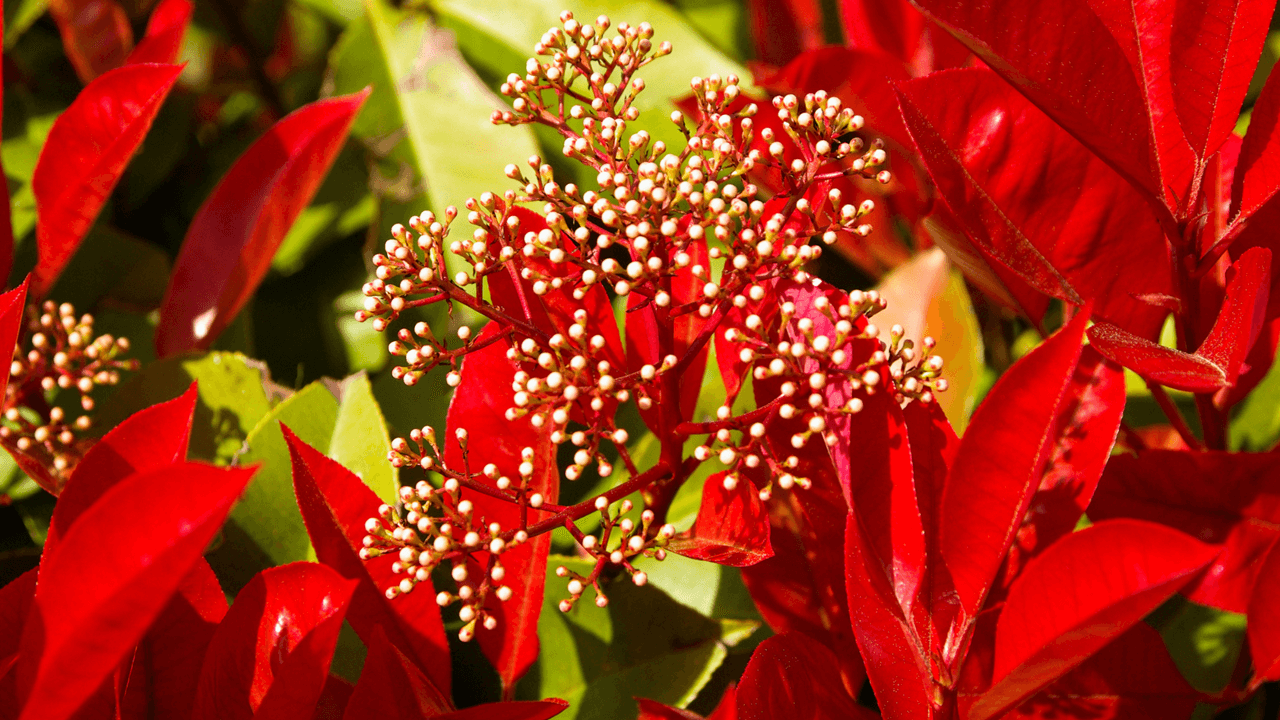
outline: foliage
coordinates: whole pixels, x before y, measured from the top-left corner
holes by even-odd
[[[987,718],[1273,717],[1280,706],[1280,444],[1276,133],[1280,111],[1272,4],[1263,0],[842,0],[752,0],[585,2],[280,0],[142,3],[22,0],[5,7],[3,162],[10,201],[0,205],[0,347],[9,348],[0,441],[0,718],[778,718]]]

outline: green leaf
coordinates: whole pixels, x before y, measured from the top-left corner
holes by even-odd
[[[745,84],[751,76],[743,66],[727,57],[704,38],[671,5],[655,0],[430,0],[430,5],[443,16],[467,24],[501,42],[513,53],[526,58],[547,29],[560,25],[558,17],[563,9],[570,9],[581,22],[591,22],[601,14],[608,15],[615,25],[624,21],[634,25],[647,20],[655,29],[654,42],[670,41],[673,47],[672,59],[661,60],[643,75],[648,89],[635,101],[639,110],[660,109],[669,110],[670,101],[690,94],[689,79],[693,76],[737,74]],[[522,67],[514,67],[507,72],[522,72]]]
[[[327,454],[357,475],[386,502],[395,503],[398,484],[398,470],[387,461],[390,439],[382,412],[373,394],[371,385],[365,373],[359,373],[344,380],[341,385],[341,399]]]
[[[1230,440],[1233,450],[1266,451],[1274,447],[1280,439],[1280,362],[1274,362],[1262,380],[1236,408],[1230,423]]]
[[[735,0],[673,0],[672,4],[680,10],[687,22],[698,30],[706,39],[727,56],[740,60],[744,60],[754,55],[753,45],[747,14],[746,4]]]
[[[761,621],[760,616],[741,578],[739,569],[668,553],[663,561],[645,557],[632,563],[648,575],[649,584],[665,592],[674,600],[708,618]]]
[[[680,604],[654,586],[636,587],[625,575],[604,586],[610,602],[605,609],[595,607],[590,589],[569,613],[560,613],[558,603],[566,594],[561,580],[549,580],[539,624],[541,647],[538,663],[520,688],[522,697],[560,697],[572,703],[560,717],[599,720],[636,716],[633,697],[648,697],[680,708],[691,702],[726,656],[725,639],[727,630],[733,640],[740,639],[741,627],[721,625]],[[547,564],[550,576],[560,564],[585,575],[594,564],[577,558],[552,556]]]
[[[38,19],[43,15],[49,5],[49,0],[12,0],[4,4],[4,46],[5,50],[12,48],[17,39]]]
[[[264,365],[237,353],[211,352],[205,354],[167,359],[149,364],[118,388],[108,401],[102,404],[97,419],[99,430],[105,431],[139,410],[174,398],[183,393],[193,381],[198,382],[198,400],[190,445],[190,457],[225,464],[229,463],[241,448],[250,432],[271,409],[267,388],[269,380]]]
[[[388,343],[383,334],[374,330],[370,322],[361,323],[355,319],[354,313],[363,309],[364,294],[359,290],[351,290],[338,296],[333,302],[337,330],[342,339],[348,366],[351,370],[376,372],[383,368],[390,356],[387,351]]]
[[[466,199],[506,187],[503,169],[510,162],[521,162],[538,150],[530,129],[501,127],[490,124],[491,112],[506,108],[462,59],[451,34],[431,24],[424,13],[396,10],[381,0],[367,0],[365,19],[351,24],[335,49],[331,61],[335,92],[344,94],[372,84],[373,91],[351,131],[374,148],[376,154],[407,163],[416,184],[427,187],[431,208],[439,215],[447,205],[462,206]]]
[[[1246,615],[1228,612],[1194,603],[1180,596],[1176,596],[1149,617],[1148,622],[1160,631],[1175,663],[1188,682],[1198,690],[1209,693],[1218,693],[1227,686],[1236,667],[1245,638]]]
[[[95,224],[72,258],[51,292],[51,296],[85,310],[92,308],[108,297],[120,304],[133,307],[156,307],[162,301],[171,268],[169,255],[159,247],[100,222]]]
[[[339,402],[322,383],[316,382],[305,387],[278,405],[260,420],[246,440],[246,450],[237,458],[240,465],[260,464],[259,468],[241,499],[233,509],[230,518],[275,565],[309,559],[310,543],[293,491],[290,457],[280,424],[288,425],[301,440],[317,447],[329,446],[339,415]]]

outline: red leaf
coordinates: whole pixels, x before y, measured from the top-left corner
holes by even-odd
[[[0,295],[0,357],[12,358],[16,348],[18,336],[24,320],[25,305],[30,278],[28,276],[18,287]],[[7,387],[10,375],[10,365],[0,366],[0,387]]]
[[[792,471],[810,480],[811,488],[793,492],[777,492],[767,506],[771,527],[770,542],[774,555],[765,561],[742,570],[742,577],[761,615],[773,630],[779,633],[795,630],[824,641],[837,655],[846,686],[860,688],[866,675],[854,638],[844,580],[845,570],[844,533],[847,510],[829,458],[820,452],[797,454],[800,464]],[[767,439],[774,448],[785,447],[790,453],[789,437],[802,422],[796,418],[788,421],[776,417],[768,429]],[[756,385],[765,388],[765,381]]]
[[[1091,501],[1115,444],[1125,404],[1124,376],[1120,368],[1086,345],[1055,422],[1052,451],[1037,489],[1013,544],[1005,567],[1004,582],[1005,587],[1016,578],[1024,565],[1060,537],[1072,532]]]
[[[1265,316],[1271,283],[1270,271],[1272,256],[1271,250],[1255,247],[1243,252],[1235,261],[1228,272],[1226,294],[1221,310],[1208,335],[1195,353],[1223,368],[1228,384],[1234,384],[1239,374],[1242,363],[1259,336]]]
[[[725,690],[716,708],[707,718],[707,720],[737,720],[737,716],[736,685],[730,684]]]
[[[20,643],[24,627],[34,602],[38,569],[34,567],[0,589],[0,718],[11,720],[17,717],[20,705],[17,695],[15,667],[19,657]]]
[[[152,12],[145,35],[130,54],[126,64],[151,63],[173,63],[177,60],[186,29],[191,19],[194,7],[190,0],[161,0]]]
[[[1053,449],[1056,421],[1081,355],[1081,342],[1088,312],[1079,312],[1073,320],[1007,370],[978,407],[958,449],[942,499],[941,512],[941,552],[950,571],[964,611],[970,619],[978,613],[1027,510]]]
[[[28,697],[21,718],[53,720],[69,717],[139,641],[208,544],[253,473],[253,469],[220,469],[192,463],[178,463],[164,468],[140,472],[115,485],[81,515],[52,554],[43,557],[35,608],[23,634],[21,659],[17,668],[20,693]]]
[[[802,52],[816,48],[824,44],[822,9],[816,0],[747,0],[751,33],[757,51],[756,56],[762,62],[777,66],[784,65]]]
[[[969,51],[943,30],[931,23],[905,0],[842,0],[840,4],[841,16],[847,44],[860,50],[874,50],[892,57],[911,67],[913,76],[921,76],[936,70],[964,65],[970,56]]]
[[[1206,542],[1224,545],[1220,556],[1183,593],[1196,602],[1231,612],[1245,613],[1265,552],[1280,536],[1280,477],[1274,457],[1270,454],[1152,450],[1135,457],[1123,455],[1110,459],[1088,512],[1091,519],[1134,518],[1162,523]]]
[[[972,706],[971,720],[986,720],[1017,704],[1084,661],[1171,596],[1217,556],[1219,548],[1199,542],[1186,534],[1154,523],[1132,520],[1107,520],[1065,537],[1032,562],[1012,587],[997,626],[993,687]]]
[[[1187,683],[1174,663],[1159,633],[1144,623],[1139,622],[1072,671],[1050,685],[1004,717],[1008,720],[1061,720],[1072,718],[1095,720],[1122,720],[1126,718],[1168,718],[1189,717],[1201,696]]]
[[[740,720],[773,720],[777,718],[793,718],[803,720],[878,718],[877,713],[856,704],[841,682],[835,657],[827,647],[801,633],[787,632],[767,639],[756,648],[744,672],[736,693],[737,715]]]
[[[1138,85],[1143,68],[1135,68],[1131,62],[1138,56],[1137,29],[1118,25],[1119,20],[1137,21],[1128,3],[1073,0],[1028,3],[1020,0],[912,0],[929,17],[938,22],[1057,123],[1154,199],[1166,197],[1148,104],[1150,93]]]
[[[913,477],[912,456],[905,419],[895,399],[882,392],[868,397],[862,411],[853,418],[849,456],[855,458],[850,479],[852,498],[850,508],[857,519],[861,539],[859,545],[866,572],[881,576],[893,588],[894,598],[904,614],[911,615],[925,575],[925,532]]]
[[[164,467],[185,461],[197,397],[194,381],[184,394],[172,400],[143,409],[128,418],[97,441],[76,467],[61,494],[51,519],[45,545],[45,552],[50,552],[79,516],[87,510],[108,490],[135,473]]]
[[[982,68],[940,72],[902,85],[899,92],[904,117],[942,199],[971,242],[989,258],[1011,269],[1038,291],[1077,305],[1093,299],[1096,314],[1144,336],[1154,336],[1163,321],[1164,312],[1136,299],[1135,295],[1172,293],[1171,269],[1159,263],[1169,255],[1164,234],[1144,200],[1117,174],[995,74]]]
[[[1091,345],[1107,358],[1138,373],[1148,379],[1171,388],[1193,392],[1209,392],[1227,386],[1225,371],[1216,364],[1201,356],[1171,349],[1135,335],[1107,322],[1099,322],[1089,328],[1088,334]]]
[[[703,720],[702,716],[690,711],[670,707],[650,699],[636,698],[639,710],[638,720]]]
[[[1171,56],[1173,95],[1182,128],[1196,155],[1203,160],[1213,154],[1231,134],[1260,56],[1275,5],[1268,0],[1180,0],[1173,5]]]
[[[546,502],[554,503],[558,496],[559,477],[554,444],[550,442],[549,428],[535,429],[526,416],[509,422],[504,413],[513,405],[511,383],[517,368],[506,356],[508,343],[498,341],[467,355],[462,365],[459,384],[450,403],[446,419],[448,429],[445,456],[446,465],[463,468],[462,451],[456,434],[465,429],[474,462],[496,465],[498,474],[518,479],[523,448],[533,448],[535,473],[528,485],[530,491],[542,494]],[[525,545],[504,552],[501,557],[507,585],[513,589],[513,598],[502,604],[493,595],[484,608],[499,620],[495,630],[478,629],[477,637],[484,652],[497,669],[505,688],[511,688],[537,658],[538,650],[537,624],[542,605],[550,534],[535,536]],[[476,523],[483,527],[497,521],[504,530],[521,528],[520,505],[472,492]],[[475,341],[480,344],[502,329],[493,321],[484,327]],[[542,511],[529,510],[530,525],[543,517]],[[482,476],[475,480],[496,486],[496,481]]]
[[[1255,668],[1255,682],[1280,680],[1280,543],[1276,543],[1259,567],[1258,580],[1248,607],[1248,619],[1247,632]]]
[[[846,567],[846,590],[857,644],[865,664],[867,676],[883,715],[888,720],[905,720],[931,717],[931,698],[934,692],[929,663],[920,654],[918,644],[886,575],[881,572],[872,572],[873,562],[864,546],[855,515],[849,512],[845,535]]]
[[[182,69],[174,65],[138,64],[111,70],[89,84],[55,121],[40,154],[31,180],[37,208],[37,239],[39,258],[32,277],[32,294],[45,296],[87,233],[151,125]]]
[[[392,644],[382,626],[376,625],[367,637],[368,653],[358,681],[343,716],[344,720],[414,720],[437,717],[454,709],[451,700],[422,671],[417,665]]]
[[[1222,307],[1208,335],[1194,354],[1169,349],[1133,335],[1106,323],[1098,323],[1089,329],[1090,341],[1103,355],[1133,370],[1143,377],[1169,387],[1192,392],[1205,392],[1231,386],[1240,374],[1242,364],[1260,333],[1265,318],[1270,286],[1271,251],[1265,248],[1254,247],[1245,251],[1232,266],[1228,276],[1226,294]]]
[[[107,72],[124,64],[133,46],[133,36],[128,17],[123,7],[113,0],[52,0],[49,9],[61,33],[64,49],[80,80],[86,84]]]
[[[329,673],[329,667],[347,607],[356,585],[324,565],[299,562],[259,572],[240,593],[214,634],[206,655],[195,700],[193,719],[272,718],[310,718]]]
[[[192,567],[165,608],[151,625],[140,645],[140,654],[144,655],[145,688],[152,710],[152,716],[158,718],[191,718],[205,654],[217,627],[227,613],[228,607],[226,597],[210,566],[202,559]]]
[[[313,102],[284,117],[244,152],[219,183],[193,219],[172,272],[162,307],[156,338],[157,353],[163,357],[208,347],[233,318],[262,280],[277,249],[300,212],[307,206],[339,152],[355,117],[370,91],[365,90],[355,94]]]
[[[431,676],[437,687],[451,688],[451,667],[448,645],[438,605],[430,592],[402,594],[393,601],[386,599],[385,589],[399,583],[400,578],[390,569],[395,559],[390,554],[364,561],[359,558],[367,520],[377,517],[382,501],[353,473],[300,440],[286,426],[281,427],[290,450],[295,491],[303,519],[318,559],[345,577],[360,582],[353,595],[347,619],[366,644],[370,644],[379,627],[390,629],[394,645]]]
[[[1280,75],[1269,75],[1251,113],[1249,126],[1242,145],[1236,172],[1232,183],[1231,216],[1234,220],[1246,219],[1254,215],[1280,191],[1280,133],[1276,132],[1277,123],[1280,119]]]
[[[708,477],[703,487],[701,506],[693,527],[688,535],[674,538],[667,549],[687,557],[735,567],[745,567],[754,565],[773,556],[769,538],[770,533],[768,513],[755,485],[745,477],[735,478],[735,486],[731,491],[723,485],[729,471],[720,471]]]

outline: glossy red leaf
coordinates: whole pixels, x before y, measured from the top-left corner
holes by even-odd
[[[1139,622],[1076,668],[1004,716],[1007,720],[1120,720],[1126,718],[1174,718],[1189,717],[1201,697],[1185,680],[1170,656],[1159,633],[1147,624]],[[962,698],[962,711],[967,709]]]
[[[205,549],[253,473],[253,469],[220,469],[192,463],[177,463],[167,467],[140,472],[115,485],[77,519],[53,553],[43,557],[35,606],[22,637],[22,657],[17,667],[19,693],[27,698],[22,718],[52,720],[69,717],[138,642]]]
[[[1203,159],[1213,154],[1231,134],[1259,59],[1275,5],[1268,0],[1180,0],[1173,4],[1172,33],[1170,47],[1173,95],[1183,132],[1198,157]],[[1145,4],[1134,2],[1139,9]]]
[[[940,524],[942,552],[966,616],[973,618],[980,609],[1018,529],[1053,450],[1057,416],[1069,390],[1080,357],[1087,312],[1080,312],[1073,320],[1009,368],[997,382],[977,409],[958,449],[942,499]]]
[[[1162,525],[1138,520],[1109,520],[1064,537],[1031,563],[1012,587],[997,625],[993,687],[975,703],[969,717],[973,720],[986,720],[1015,705],[1077,666],[1162,603],[1214,559],[1220,549]]]
[[[847,516],[845,539],[846,563],[846,589],[855,637],[865,665],[868,678],[885,720],[906,720],[931,717],[931,701],[934,691],[929,664],[920,654],[915,635],[897,600],[895,592],[884,573],[872,572],[873,561],[866,549],[854,513]]]
[[[463,362],[458,385],[448,408],[445,460],[450,467],[463,467],[462,448],[457,438],[458,431],[466,431],[471,452],[484,458],[483,464],[494,463],[499,474],[517,479],[524,448],[533,448],[535,472],[528,485],[530,491],[542,494],[546,502],[554,503],[558,498],[559,477],[555,457],[555,445],[550,441],[549,428],[534,429],[527,416],[509,422],[504,413],[513,406],[511,380],[518,369],[506,356],[508,343],[496,342],[468,354]],[[497,618],[498,624],[495,630],[479,629],[476,635],[484,652],[497,669],[505,688],[511,688],[536,660],[539,646],[537,628],[545,584],[546,564],[550,549],[550,534],[536,536],[523,546],[502,553],[506,584],[513,589],[513,597],[504,604],[492,596],[485,609]],[[470,493],[477,523],[484,527],[496,521],[504,529],[520,528],[520,506],[479,493]],[[502,329],[497,323],[490,322],[480,332],[476,342],[480,344]],[[529,509],[528,522],[532,524],[545,517],[545,512]],[[496,485],[496,481],[483,476],[475,480]]]
[[[387,555],[365,561],[359,557],[367,521],[377,516],[382,500],[352,472],[300,440],[286,426],[281,427],[291,455],[294,487],[303,519],[318,559],[348,579],[359,581],[346,619],[368,645],[380,626],[391,631],[391,641],[440,687],[451,688],[451,666],[447,641],[438,605],[430,592],[404,594],[391,601],[385,597],[385,589],[399,583],[400,578],[390,569],[395,557]]]
[[[184,394],[172,400],[146,408],[129,417],[95,443],[76,467],[61,494],[51,519],[44,550],[50,552],[77,519],[111,488],[134,473],[168,466],[186,459],[197,396],[196,383],[192,384]]]
[[[1265,248],[1254,247],[1245,251],[1233,264],[1228,274],[1226,295],[1219,313],[1205,340],[1193,354],[1167,348],[1101,321],[1088,330],[1090,341],[1104,356],[1136,372],[1143,377],[1169,387],[1192,392],[1207,392],[1232,386],[1239,375],[1244,361],[1261,332],[1265,318],[1270,288],[1271,251]]]
[[[673,538],[667,549],[687,557],[735,567],[747,567],[772,557],[768,511],[759,497],[757,487],[747,477],[735,478],[733,489],[726,489],[724,484],[728,471],[720,471],[709,477],[703,487],[701,504],[694,525],[688,534]]]
[[[453,707],[446,690],[442,691],[423,673],[421,668],[392,644],[382,626],[377,624],[367,638],[368,652],[358,681],[347,705],[343,720],[416,720],[436,717],[451,711]]]
[[[59,27],[65,52],[81,81],[87,83],[107,72],[124,64],[133,46],[133,37],[129,19],[123,7],[114,0],[52,0],[49,4],[50,13]]]
[[[1153,138],[1147,91],[1138,84],[1143,72],[1131,63],[1137,56],[1137,32],[1131,12],[1128,27],[1122,26],[1124,2],[1073,0],[1028,3],[1020,0],[913,0],[914,4],[950,32],[1056,122],[1153,198],[1165,198],[1157,147]]]
[[[1254,660],[1256,682],[1280,680],[1280,543],[1275,543],[1261,565],[1257,581],[1248,609],[1248,623],[1247,630],[1251,653]]]
[[[858,705],[841,683],[834,656],[827,647],[801,633],[787,632],[767,639],[756,648],[744,672],[736,693],[737,717],[741,720],[772,720],[783,717],[806,720],[878,718],[877,713]]]
[[[208,563],[201,558],[183,579],[176,592],[150,627],[139,646],[139,653],[142,657],[139,674],[146,674],[138,682],[143,688],[149,700],[152,718],[191,718],[206,651],[218,625],[227,613],[228,605],[223,590]]]
[[[1088,334],[1091,345],[1107,358],[1138,373],[1144,377],[1167,387],[1192,392],[1210,392],[1227,386],[1226,374],[1222,368],[1204,357],[1171,349],[1135,335],[1107,322],[1099,322],[1089,328]]]
[[[1280,75],[1269,75],[1263,88],[1252,109],[1249,127],[1242,144],[1237,168],[1232,184],[1231,210],[1230,214],[1233,220],[1246,219],[1254,215],[1273,198],[1280,189],[1280,133],[1275,132],[1280,121]]]
[[[1201,540],[1224,546],[1221,553],[1203,574],[1182,591],[1195,602],[1232,612],[1245,613],[1265,554],[1280,534],[1280,470],[1271,454],[1211,452],[1195,453],[1154,449],[1137,456],[1123,455],[1110,459],[1088,512],[1091,519],[1134,518],[1162,523]]]
[[[989,69],[966,69],[941,72],[901,85],[900,96],[904,118],[938,192],[967,237],[989,260],[1004,265],[1040,292],[1077,305],[1093,300],[1095,313],[1144,336],[1155,336],[1165,312],[1139,300],[1136,296],[1172,293],[1171,269],[1160,264],[1168,255],[1164,233],[1145,202],[1121,177]]]
[[[869,573],[882,575],[894,592],[895,599],[903,613],[910,615],[920,591],[926,569],[925,535],[913,475],[912,456],[905,419],[895,400],[884,392],[868,397],[862,411],[852,418],[850,457],[856,459],[851,465],[853,472],[850,482],[852,497],[850,507],[858,521],[858,528],[862,536],[860,548]]]
[[[157,353],[163,357],[209,346],[233,318],[261,282],[277,249],[300,212],[308,205],[344,143],[349,129],[369,92],[368,88],[356,94],[317,101],[288,114],[246,150],[226,174],[193,219],[174,267],[162,306],[156,334]]]
[[[36,202],[38,261],[32,276],[32,294],[42,297],[47,294],[89,230],[150,127],[182,68],[173,65],[139,64],[111,70],[87,85],[54,123],[42,149],[31,180]]]
[[[908,65],[914,76],[921,76],[937,70],[963,66],[971,59],[971,52],[936,24],[927,21],[907,0],[841,0],[840,8],[846,43],[853,48],[878,51],[893,57]]]
[[[845,571],[844,534],[847,508],[829,458],[824,452],[796,454],[799,464],[793,472],[810,480],[811,488],[790,492],[777,492],[766,505],[771,526],[770,543],[774,557],[742,570],[743,580],[760,614],[775,632],[799,631],[826,643],[837,656],[847,687],[860,687],[866,676],[853,633],[844,579]],[[768,428],[766,437],[774,448],[785,447],[790,453],[789,436],[802,425],[800,419],[785,420],[776,417]],[[770,387],[766,380],[756,384],[762,388]]]
[[[1092,499],[1117,438],[1126,399],[1123,373],[1120,367],[1102,357],[1091,347],[1086,345],[1061,405],[1052,435],[1053,446],[1038,487],[1011,547],[1004,574],[1005,587],[1015,579],[1023,566],[1059,538],[1073,531]]]
[[[757,60],[771,65],[782,66],[804,51],[816,48],[825,44],[822,9],[818,0],[748,0],[747,5],[751,34],[755,44]]]
[[[127,64],[148,63],[173,63],[177,60],[185,32],[193,14],[194,6],[190,0],[162,0],[155,7],[148,22],[145,36],[140,40],[127,59]]]
[[[276,718],[310,717],[322,691],[343,619],[356,584],[324,565],[300,562],[260,571],[240,593],[213,635],[202,668],[193,719]]]
[[[29,276],[17,288],[0,294],[0,349],[1,357],[12,357],[16,348],[18,336],[24,321],[26,300],[30,280]],[[0,388],[8,385],[11,366],[0,367]]]
[[[19,651],[22,631],[34,598],[38,568],[33,568],[7,584],[0,588],[0,678],[4,675],[7,667],[5,663],[15,658]]]
[[[1265,318],[1272,278],[1270,274],[1272,254],[1267,248],[1254,247],[1246,250],[1233,262],[1227,274],[1226,295],[1220,312],[1207,336],[1196,352],[1223,369],[1227,383],[1234,384],[1240,373],[1241,365],[1259,336]]]
[[[0,719],[11,720],[17,717],[21,707],[17,694],[15,667],[19,658],[20,642],[25,624],[34,601],[38,569],[34,567],[0,589]]]

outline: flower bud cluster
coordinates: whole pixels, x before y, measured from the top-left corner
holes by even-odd
[[[120,372],[137,370],[138,361],[121,359],[131,346],[128,339],[95,334],[93,316],[86,314],[78,316],[72,304],[47,301],[39,309],[29,306],[25,324],[11,362],[9,382],[5,390],[3,422],[0,426],[0,442],[29,456],[48,471],[59,484],[65,481],[92,442],[80,435],[93,425],[89,413],[96,407],[92,393],[99,385],[116,385],[120,379]],[[51,404],[59,390],[76,391],[80,413],[74,417],[64,407]]]
[[[654,43],[650,25],[613,24],[607,16],[585,25],[567,11],[537,44],[523,74],[511,74],[500,87],[512,107],[493,114],[495,124],[542,124],[562,135],[564,157],[589,169],[594,183],[560,182],[547,159],[536,155],[505,169],[516,188],[471,198],[464,204],[469,235],[450,234],[460,211],[450,206],[441,217],[427,212],[393,228],[382,252],[374,256],[375,276],[364,288],[365,306],[355,317],[383,332],[407,310],[435,303],[460,304],[491,321],[483,334],[459,327],[456,339],[442,337],[425,323],[399,329],[388,350],[402,360],[394,376],[411,386],[436,367],[448,367],[447,384],[458,387],[463,356],[499,342],[512,366],[510,398],[496,398],[509,422],[524,418],[556,444],[573,446],[563,476],[573,481],[592,470],[607,479],[620,461],[629,478],[595,499],[565,509],[527,489],[535,471],[531,449],[520,458],[520,477],[505,477],[490,462],[480,474],[469,470],[464,432],[462,468],[446,464],[429,427],[393,441],[389,462],[440,475],[442,487],[421,483],[399,510],[371,520],[366,556],[403,551],[405,580],[389,593],[407,592],[444,562],[463,568],[481,562],[486,543],[566,527],[597,566],[585,577],[566,571],[570,596],[560,606],[569,610],[591,585],[601,605],[600,575],[627,572],[638,585],[648,580],[630,561],[641,554],[662,558],[675,529],[661,522],[674,491],[697,465],[714,457],[730,468],[725,484],[761,467],[780,486],[804,485],[795,455],[777,456],[762,439],[773,417],[803,417],[807,427],[791,439],[796,453],[816,439],[833,443],[832,418],[860,410],[859,398],[832,395],[830,385],[865,394],[887,385],[895,395],[923,398],[942,388],[932,359],[915,363],[914,348],[901,338],[885,345],[866,319],[884,305],[874,293],[856,294],[818,308],[822,323],[776,301],[780,286],[811,283],[808,267],[843,233],[866,234],[873,201],[851,202],[830,181],[848,176],[889,182],[884,149],[855,136],[864,120],[827,92],[775,98],[768,118],[731,75],[691,79],[693,117],[676,112],[671,118],[687,141],[676,150],[633,125],[640,115],[636,98],[646,87],[640,72],[672,48]],[[692,423],[680,414],[679,388],[696,356],[727,327],[754,379],[780,385],[780,398],[735,419],[725,407],[713,423]],[[671,448],[653,468],[638,468],[628,452],[629,433],[616,422],[619,407],[632,401],[641,413],[664,414]],[[612,307],[614,301],[627,304],[627,318],[644,316],[670,339],[677,324],[697,334],[639,353],[623,352]],[[520,506],[521,524],[504,530],[478,526],[464,508],[464,493],[480,493]],[[443,599],[463,602],[466,637],[489,622],[481,600],[496,580],[484,576]],[[639,525],[609,507],[626,495],[665,480],[662,492],[642,492],[647,504]],[[583,535],[574,522],[597,510],[603,519],[600,535]],[[677,457],[684,437],[711,434],[690,459]],[[784,177],[781,193],[770,196],[753,181],[765,175]],[[533,525],[525,522],[530,507],[555,514]]]
[[[504,583],[506,571],[501,561],[502,554],[528,540],[526,532],[505,533],[497,522],[485,523],[478,517],[472,502],[461,497],[461,485],[456,478],[447,478],[438,488],[423,480],[414,487],[401,487],[397,506],[384,505],[379,508],[379,517],[367,520],[360,557],[366,561],[390,554],[395,558],[391,565],[392,572],[404,578],[384,591],[389,600],[412,591],[422,582],[431,588],[431,575],[438,567],[447,566],[456,590],[438,592],[435,599],[442,608],[459,602],[459,616],[464,624],[458,633],[461,640],[470,641],[478,627],[495,628],[498,620],[484,608],[490,595],[504,602],[512,596],[512,588]]]
[[[636,586],[645,586],[649,580],[646,573],[633,566],[632,560],[641,556],[652,557],[660,561],[666,558],[665,546],[676,534],[675,527],[668,523],[655,528],[656,514],[650,509],[641,513],[641,526],[636,526],[633,520],[624,516],[634,508],[630,500],[623,500],[612,513],[608,498],[601,496],[593,502],[601,517],[601,528],[598,535],[585,535],[573,527],[571,531],[585,554],[595,559],[595,566],[586,577],[561,565],[556,571],[557,577],[570,578],[567,585],[569,597],[561,600],[557,607],[563,612],[569,612],[580,599],[587,587],[593,588],[596,596],[595,603],[600,608],[607,607],[608,599],[600,585],[601,576],[610,565],[618,567],[628,573]]]

